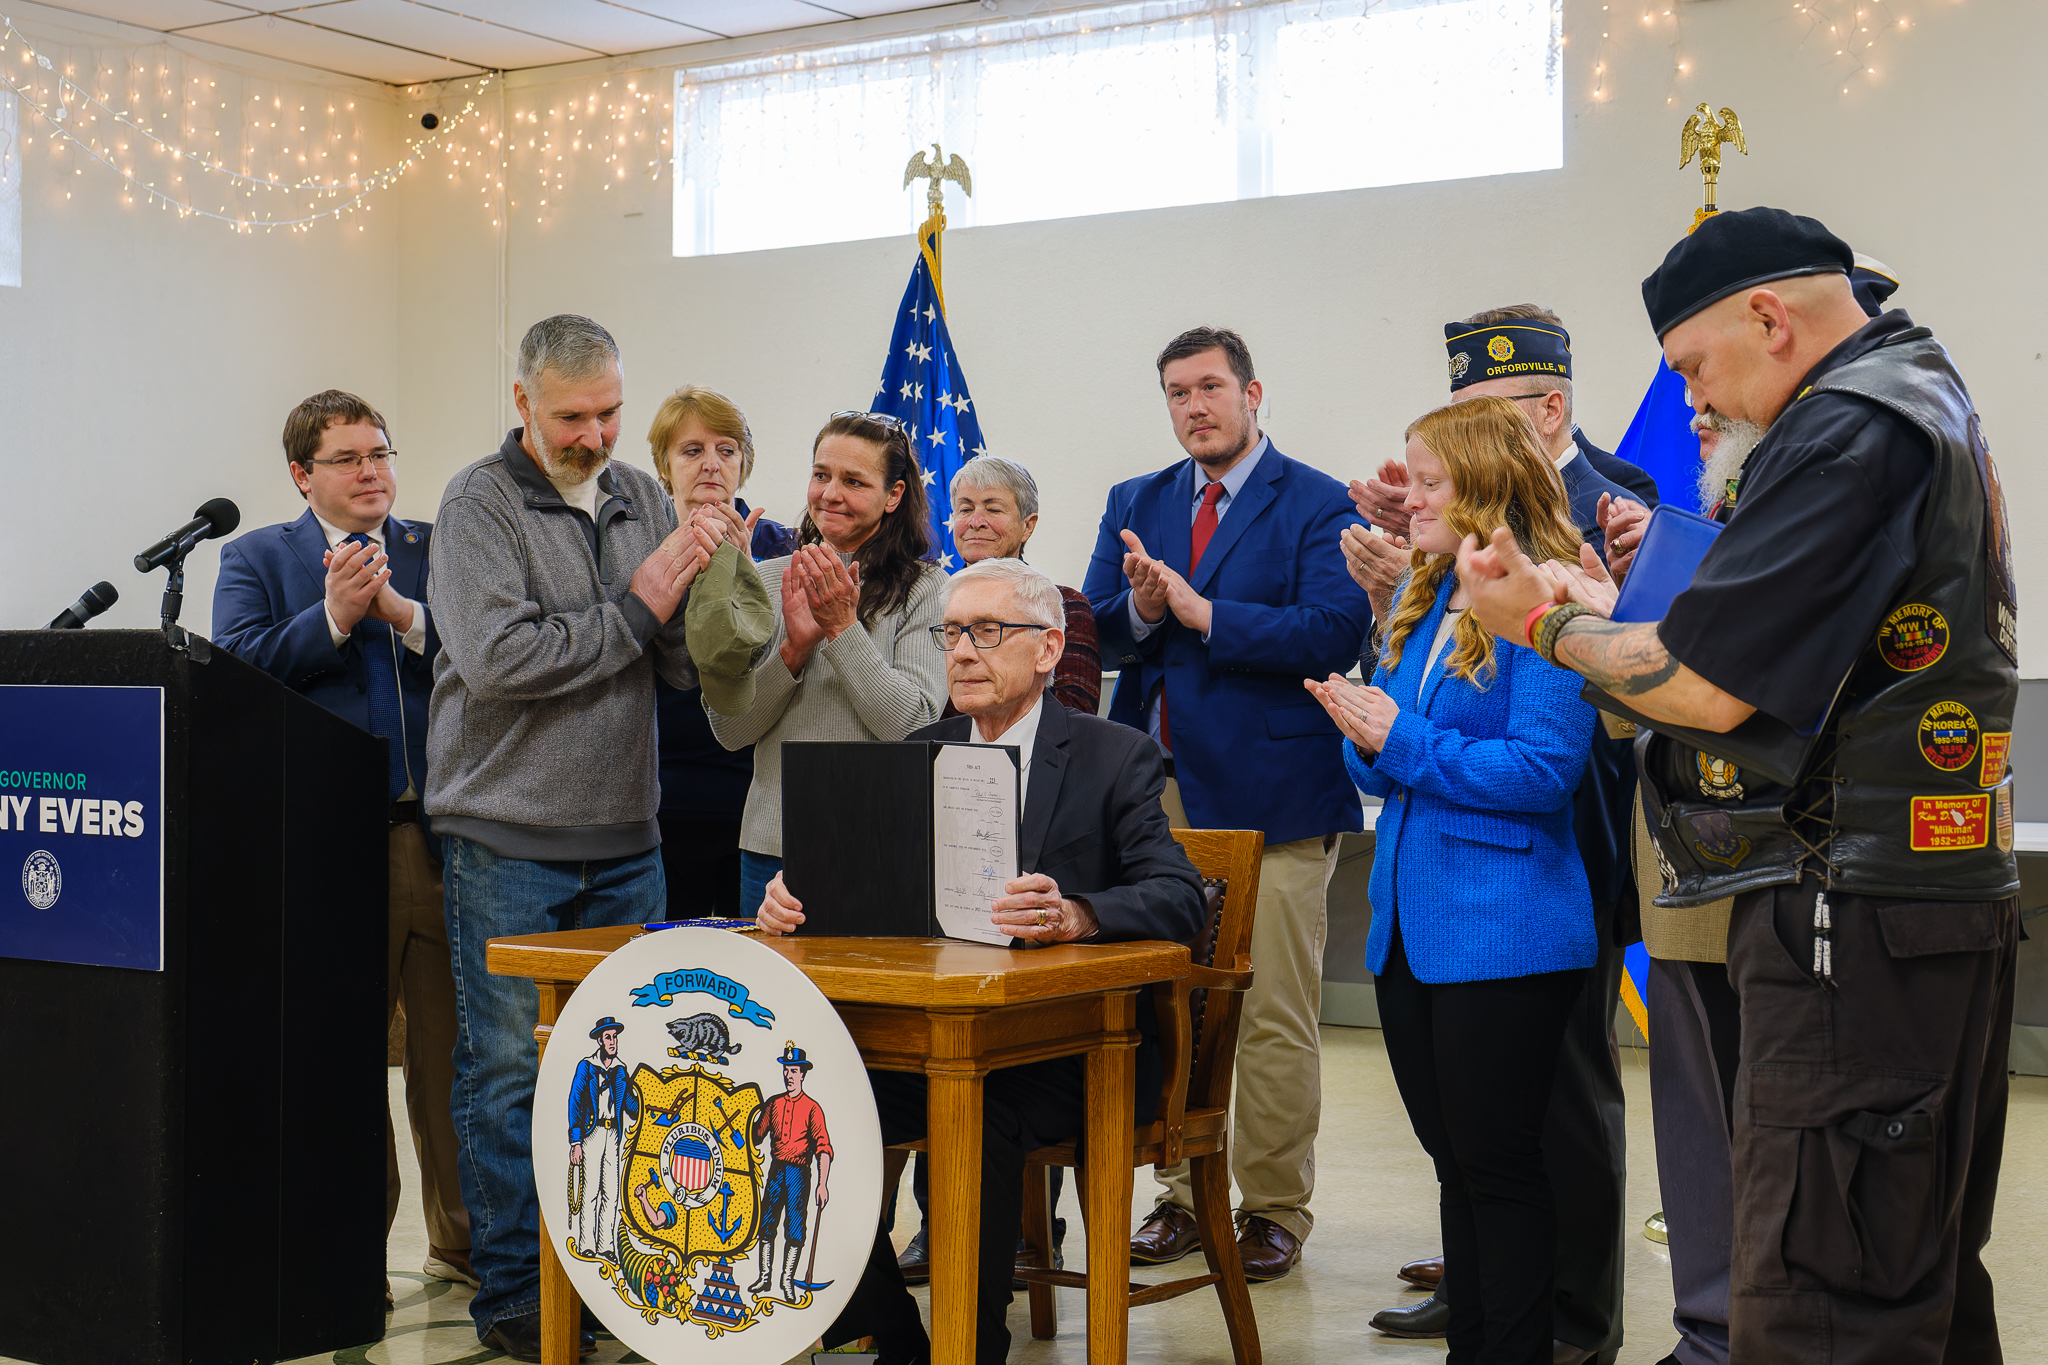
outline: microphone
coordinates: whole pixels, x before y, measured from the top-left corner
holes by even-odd
[[[62,612],[49,624],[48,629],[80,629],[90,620],[110,608],[118,599],[117,589],[109,582],[101,581],[90,588],[73,604]]]
[[[240,511],[233,502],[225,498],[216,498],[208,501],[196,510],[192,520],[166,535],[135,557],[134,566],[140,572],[146,573],[169,562],[187,552],[200,540],[223,536],[233,531],[239,525]]]

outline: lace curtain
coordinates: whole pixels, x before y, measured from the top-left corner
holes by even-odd
[[[17,97],[12,90],[0,90],[0,286],[20,287],[22,283],[22,164]]]
[[[962,227],[1553,168],[1562,165],[1561,0],[1290,0],[1229,4],[1211,0],[1158,0],[1056,14],[994,20],[931,33],[678,70],[676,78],[675,255],[713,254],[902,234],[924,216],[924,182],[901,188],[905,160],[934,141],[968,159],[975,183],[971,198],[947,186],[948,226]]]

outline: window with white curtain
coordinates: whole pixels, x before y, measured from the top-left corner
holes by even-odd
[[[1155,0],[1086,10],[999,19],[923,34],[683,68],[676,75],[675,255],[747,251],[907,233],[924,217],[924,181],[903,189],[902,171],[912,152],[936,142],[969,161],[975,194],[947,187],[948,225],[962,227],[1558,168],[1562,163],[1561,0]]]
[[[21,198],[23,163],[19,132],[17,97],[12,90],[0,91],[0,286],[20,287],[22,283],[22,207]]]

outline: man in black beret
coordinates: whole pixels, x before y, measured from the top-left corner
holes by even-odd
[[[2018,908],[2008,753],[2017,689],[2017,630],[2003,493],[1968,392],[1941,344],[1898,309],[1870,319],[1852,291],[1850,248],[1813,219],[1762,208],[1710,217],[1643,283],[1645,301],[1668,362],[1703,404],[1768,430],[1744,469],[1740,501],[1693,577],[1657,622],[1607,621],[1611,588],[1530,565],[1502,528],[1487,547],[1468,540],[1459,565],[1479,621],[1577,672],[1650,731],[1637,749],[1667,905],[1699,904],[1733,893],[1727,968],[1742,1010],[1734,1107],[1730,1354],[1745,1365],[1849,1361],[1909,1365],[2002,1360],[1983,1246],[1989,1237],[2004,1127]]]

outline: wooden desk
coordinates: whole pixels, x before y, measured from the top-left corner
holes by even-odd
[[[932,1340],[935,1365],[971,1365],[974,1348],[983,1081],[991,1069],[1084,1053],[1088,1152],[1119,1153],[1092,1164],[1086,1184],[1089,1359],[1102,1365],[1122,1365],[1127,1349],[1130,1209],[1134,1172],[1127,1155],[1133,1129],[1136,992],[1143,986],[1186,974],[1190,959],[1185,945],[1150,942],[1012,950],[949,940],[821,938],[759,939],[797,966],[836,1006],[869,1068],[927,1075],[931,1178]],[[606,956],[643,931],[629,926],[494,939],[486,947],[492,973],[532,978],[540,988],[541,1046],[571,992]],[[556,1253],[542,1213],[541,1302],[544,1365],[575,1365],[580,1303]]]

